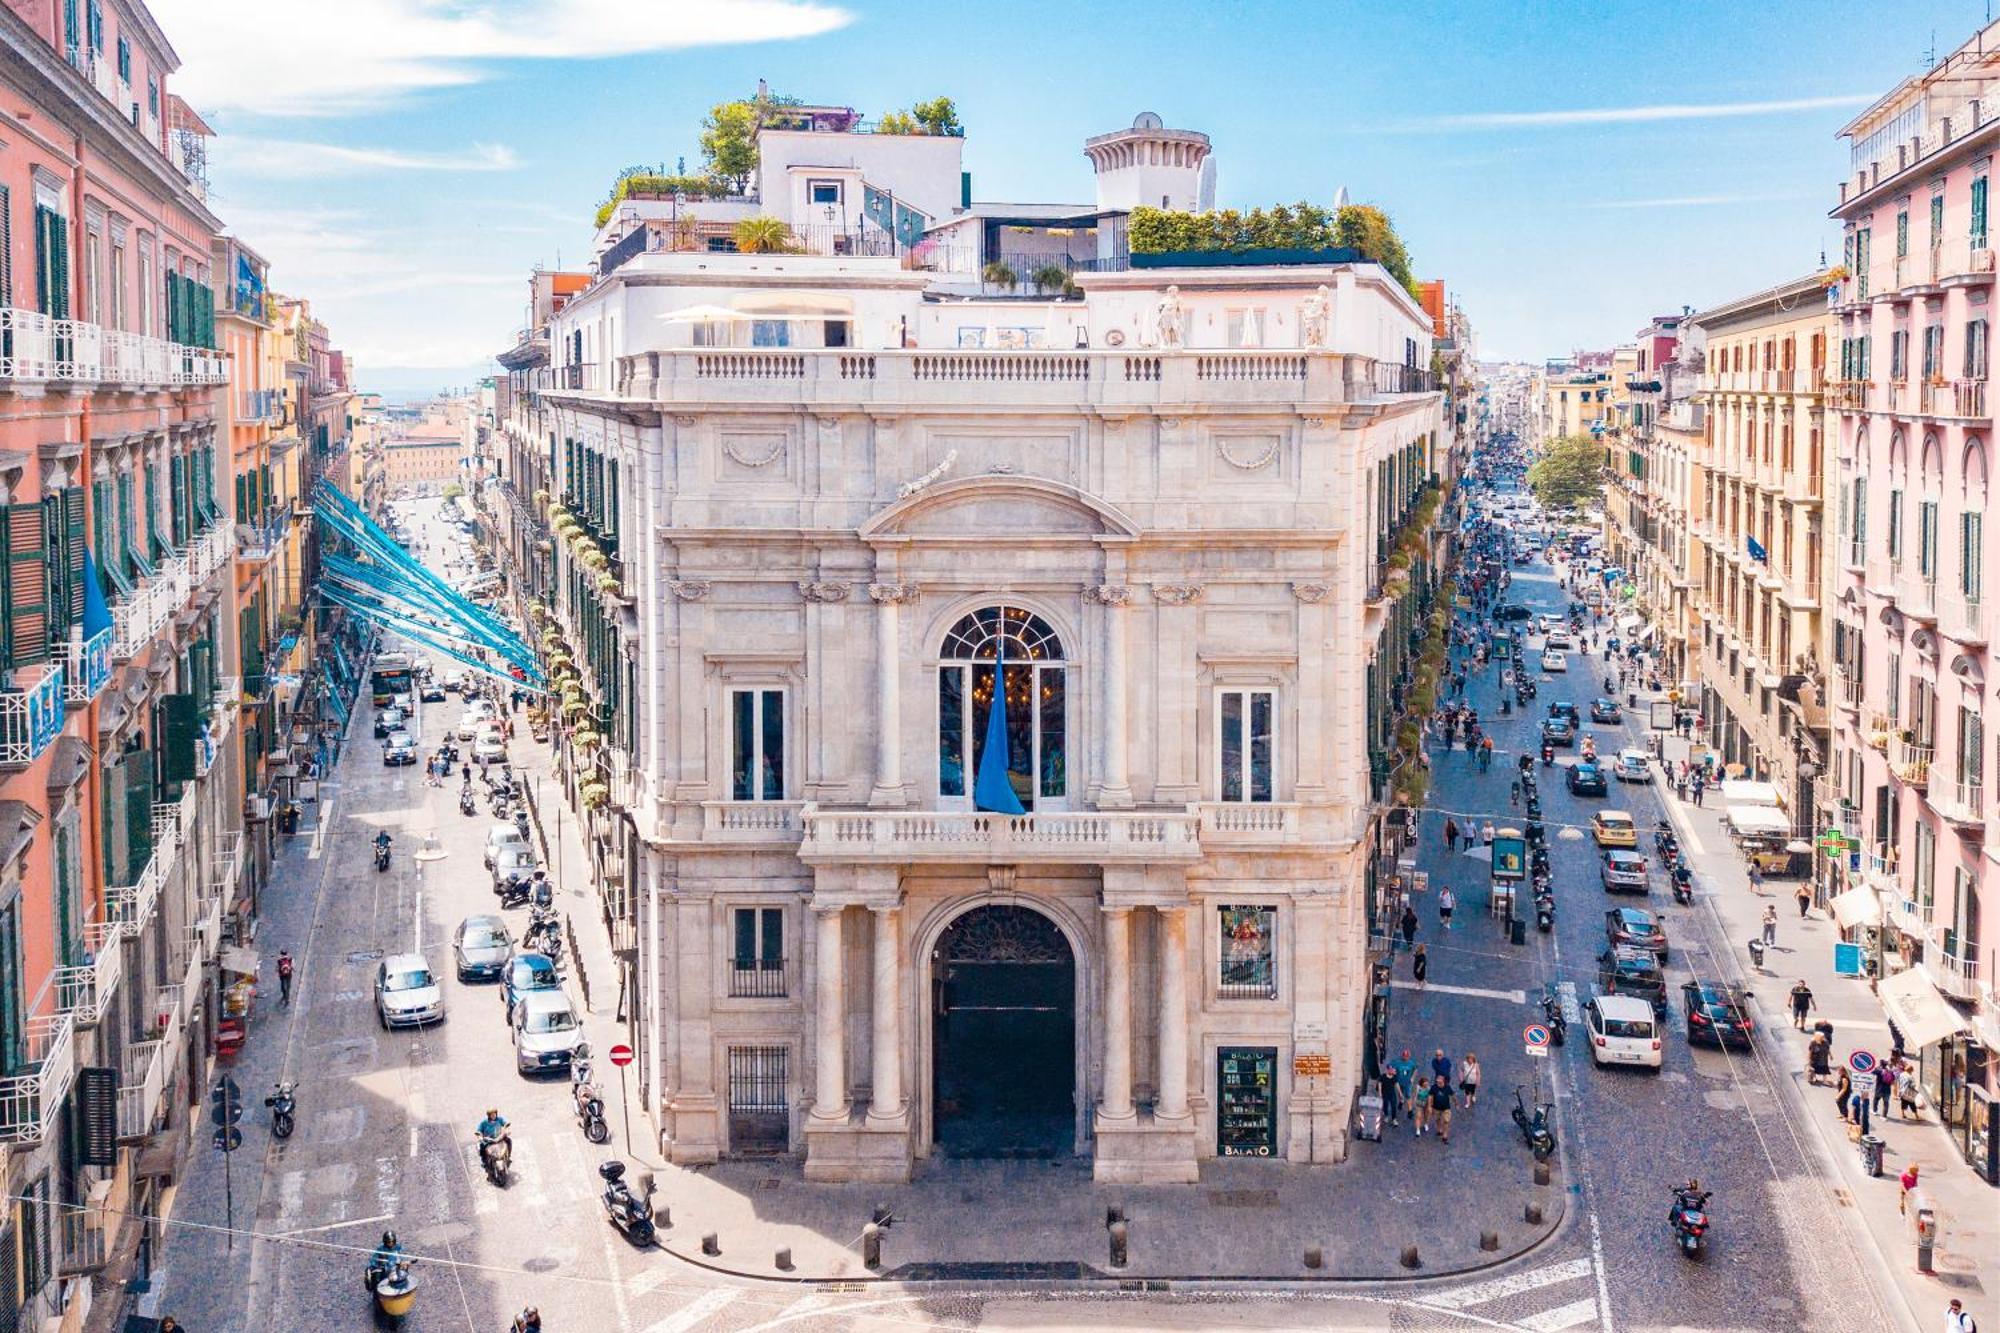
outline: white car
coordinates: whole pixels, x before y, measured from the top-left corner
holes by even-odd
[[[1541,655],[1541,666],[1544,671],[1551,672],[1567,672],[1567,657],[1565,653],[1553,648],[1546,648]]]
[[[1613,765],[1614,776],[1621,781],[1632,782],[1650,782],[1652,778],[1650,755],[1644,749],[1626,748],[1620,750]]]
[[[1576,644],[1573,638],[1566,632],[1552,632],[1547,633],[1545,640],[1545,648],[1569,653],[1576,651]]]
[[[483,864],[490,870],[501,852],[511,848],[528,849],[529,843],[517,825],[510,822],[496,823],[490,827],[483,855]]]
[[[469,741],[474,739],[482,724],[493,722],[496,716],[494,705],[490,701],[482,699],[476,699],[466,705],[458,724],[457,731],[459,739]]]
[[[583,1035],[583,1029],[565,994],[559,990],[524,992],[514,1007],[512,1020],[518,1072],[525,1075],[554,1070],[567,1070]]]
[[[472,756],[475,763],[483,762],[503,763],[507,762],[508,756],[505,742],[497,732],[482,732],[473,743]]]
[[[376,1002],[380,1024],[385,1030],[400,1026],[418,1026],[443,1019],[444,1000],[441,986],[424,958],[416,954],[399,954],[386,957],[379,965],[376,983]]]
[[[1595,1065],[1626,1064],[1660,1069],[1663,1058],[1661,1028],[1651,1005],[1634,995],[1597,995],[1584,1005],[1583,1016]]]

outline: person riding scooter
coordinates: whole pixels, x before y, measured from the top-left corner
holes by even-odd
[[[373,1291],[380,1279],[390,1273],[406,1257],[400,1247],[397,1235],[392,1231],[384,1231],[381,1243],[371,1254],[366,1265],[364,1281],[368,1290]]]

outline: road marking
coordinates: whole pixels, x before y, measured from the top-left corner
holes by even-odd
[[[1613,1323],[1599,1217],[1593,1211],[1590,1216],[1592,1260],[1596,1273],[1601,1333],[1615,1333],[1615,1327]]]
[[[326,832],[332,821],[333,799],[323,796],[318,813],[308,856],[308,860],[318,860],[322,854]],[[327,784],[322,783],[322,792]]]
[[[1441,1309],[1453,1310],[1531,1291],[1555,1284],[1590,1278],[1593,1272],[1592,1262],[1588,1257],[1574,1260],[1483,1282],[1437,1295],[1419,1298],[1421,1303]]]
[[[698,1324],[732,1304],[743,1294],[740,1288],[722,1287],[708,1291],[680,1310],[646,1329],[643,1333],[686,1333]]]
[[[345,1227],[374,1224],[394,1220],[396,1214],[386,1213],[374,1217],[351,1219],[278,1233],[283,1236],[292,1237],[320,1233]]]
[[[1597,1319],[1599,1314],[1598,1303],[1596,1297],[1586,1297],[1581,1300],[1519,1320],[1519,1327],[1531,1333],[1557,1333]]]
[[[628,1296],[643,1296],[662,1284],[668,1279],[669,1272],[662,1266],[655,1265],[642,1271],[621,1285]]]
[[[1574,1024],[1580,1021],[1580,1008],[1577,995],[1577,987],[1573,981],[1563,981],[1558,983],[1559,1004],[1566,1023]]]
[[[1437,984],[1419,987],[1412,981],[1396,979],[1391,983],[1394,988],[1410,990],[1425,990],[1438,993],[1503,1000],[1518,1004],[1526,1003],[1525,993],[1521,990],[1507,990]]]

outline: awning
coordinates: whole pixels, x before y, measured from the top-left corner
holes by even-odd
[[[1637,636],[1635,642],[1642,644],[1650,640],[1655,633],[1656,627],[1649,622],[1640,632]]]
[[[1789,834],[1792,830],[1791,821],[1785,813],[1772,807],[1760,805],[1729,806],[1726,818],[1733,830],[1739,833],[1775,834]]]
[[[1827,904],[1838,926],[1844,931],[1860,927],[1872,927],[1880,924],[1882,915],[1879,898],[1872,887],[1861,885],[1833,897]]]
[[[1921,969],[1911,968],[1879,982],[1877,992],[1890,1019],[1902,1034],[1906,1050],[1917,1050],[1969,1030],[1969,1023],[1944,999]]]
[[[1617,625],[1621,634],[1630,635],[1643,623],[1642,617],[1636,614],[1629,614],[1619,618]]]
[[[735,322],[748,322],[752,317],[735,310],[711,304],[704,304],[685,307],[671,312],[661,317],[664,322],[678,324]]]
[[[851,315],[854,309],[852,298],[838,292],[778,290],[743,294],[732,298],[732,304],[737,311],[763,314],[792,315]]]
[[[1773,783],[1748,780],[1726,780],[1721,784],[1720,793],[1725,803],[1730,805],[1778,807],[1782,804],[1780,789]]]

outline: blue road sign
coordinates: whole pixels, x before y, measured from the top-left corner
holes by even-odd
[[[1551,1039],[1550,1031],[1546,1026],[1539,1024],[1530,1024],[1524,1030],[1524,1040],[1526,1045],[1534,1047],[1544,1047],[1548,1045]]]
[[[1849,1055],[1847,1063],[1852,1072],[1859,1075],[1873,1074],[1877,1070],[1878,1060],[1874,1055],[1866,1050],[1856,1050]]]

